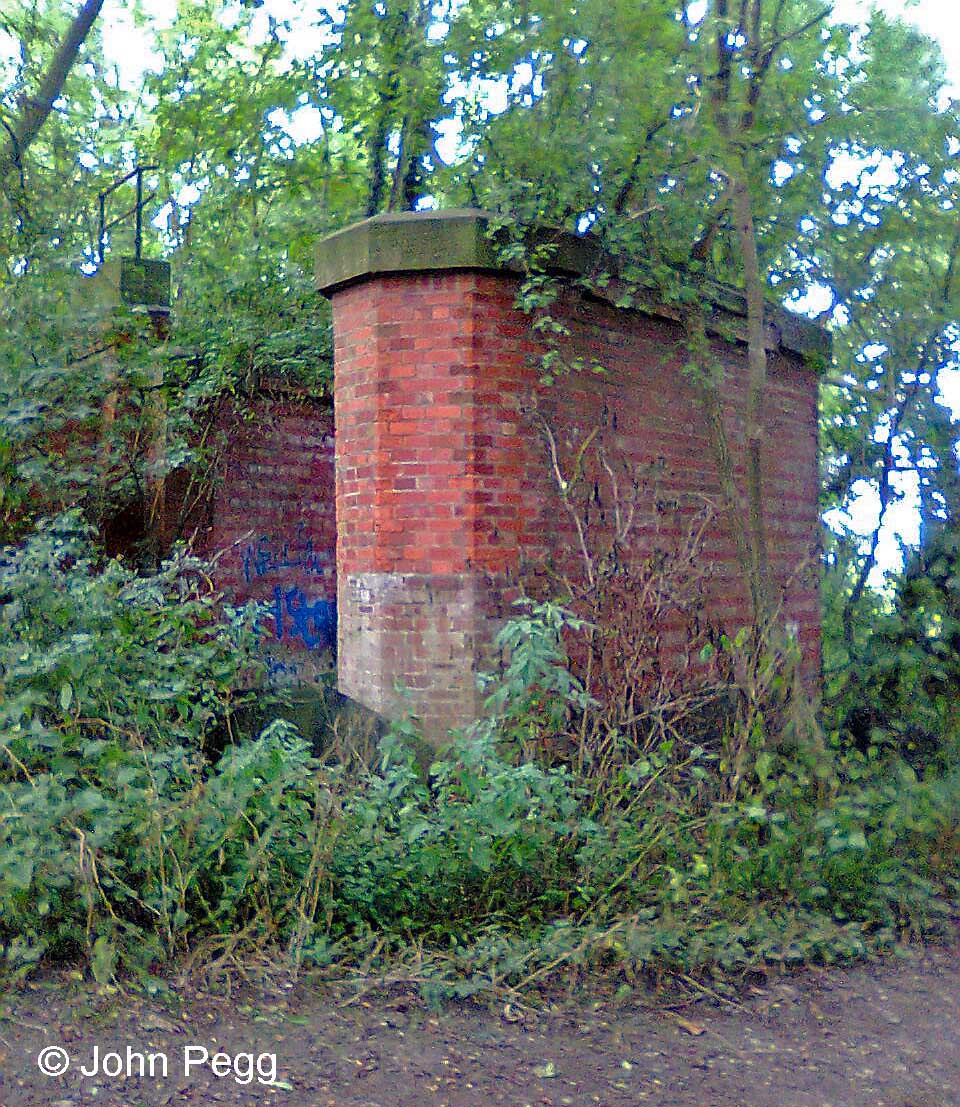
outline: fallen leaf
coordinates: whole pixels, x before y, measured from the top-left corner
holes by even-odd
[[[140,1029],[144,1030],[161,1031],[179,1033],[183,1033],[183,1028],[179,1025],[168,1019],[156,1013],[146,1013],[140,1021]]]

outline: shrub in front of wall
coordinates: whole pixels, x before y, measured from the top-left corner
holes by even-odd
[[[254,664],[252,628],[244,622],[223,623],[202,562],[181,555],[152,577],[138,577],[118,562],[101,559],[78,515],[51,521],[19,546],[0,553],[0,941],[8,966],[30,966],[43,957],[89,959],[99,979],[107,979],[122,965],[148,967],[210,940],[221,950],[234,934],[275,940],[296,924],[296,905],[310,864],[320,780],[306,745],[284,724],[273,724],[258,739],[239,739],[213,764],[208,754],[212,739],[229,721]]]

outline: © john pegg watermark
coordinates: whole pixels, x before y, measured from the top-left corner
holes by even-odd
[[[62,1046],[49,1046],[41,1050],[37,1057],[37,1066],[44,1075],[52,1077],[64,1076],[71,1068],[84,1078],[117,1079],[145,1078],[159,1080],[177,1076],[197,1076],[205,1069],[216,1079],[232,1079],[237,1085],[278,1085],[276,1054],[244,1052],[231,1054],[221,1051],[213,1053],[204,1045],[185,1045],[178,1052],[144,1051],[129,1045],[123,1050],[108,1050],[94,1044],[91,1054],[73,1058]]]

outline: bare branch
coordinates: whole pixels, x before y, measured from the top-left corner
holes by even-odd
[[[832,8],[827,7],[800,26],[775,38],[767,47],[756,70],[751,76],[748,100],[750,107],[750,115],[758,103],[764,81],[780,48],[788,42],[801,36],[818,25],[830,15]],[[774,17],[773,31],[775,35],[784,4],[780,2]]]
[[[633,160],[625,178],[618,191],[615,199],[613,209],[615,213],[619,215],[623,213],[630,196],[636,184],[640,169],[649,146],[655,136],[666,126],[667,120],[662,120],[648,130]]]
[[[893,500],[894,490],[892,476],[898,469],[895,456],[896,442],[900,428],[911,405],[921,391],[920,376],[930,357],[932,341],[928,341],[924,347],[916,373],[916,379],[904,392],[891,415],[884,452],[878,490],[880,509],[876,525],[871,535],[869,547],[855,579],[853,588],[844,605],[841,620],[845,640],[849,647],[853,645],[855,609],[865,592],[869,577],[876,565],[880,539],[889,507]]]

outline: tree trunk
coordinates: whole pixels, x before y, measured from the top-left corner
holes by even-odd
[[[732,195],[733,212],[742,258],[747,314],[748,356],[747,402],[745,419],[747,496],[750,548],[750,584],[755,617],[758,626],[766,625],[770,613],[770,597],[762,466],[762,451],[765,435],[763,408],[767,375],[767,362],[764,335],[764,314],[765,284],[760,267],[749,190],[740,176],[734,184]]]
[[[6,153],[0,159],[0,185],[12,171],[21,169],[23,156],[37,136],[52,110],[55,102],[61,94],[67,77],[81,48],[102,8],[104,0],[87,0],[81,7],[46,71],[35,96],[24,98],[19,118],[7,129],[8,140]]]

